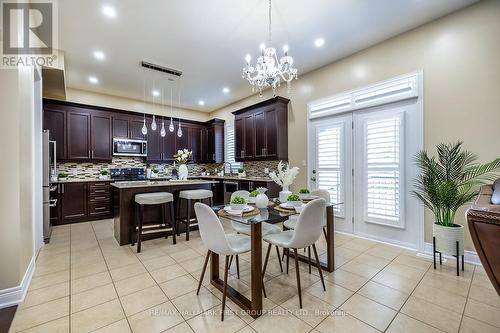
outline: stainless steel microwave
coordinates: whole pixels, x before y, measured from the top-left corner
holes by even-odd
[[[113,156],[130,156],[147,157],[147,141],[143,140],[135,140],[129,139],[113,138]]]

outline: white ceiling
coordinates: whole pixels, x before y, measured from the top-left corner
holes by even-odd
[[[66,77],[68,87],[143,100],[143,71],[139,64],[142,59],[180,70],[184,73],[180,81],[181,89],[181,105],[187,108],[209,112],[252,94],[249,84],[240,77],[245,55],[249,53],[255,58],[259,51],[259,45],[267,40],[267,0],[106,0],[61,0],[59,4],[59,47],[66,52]],[[475,0],[308,0],[273,0],[273,45],[279,50],[287,43],[300,75],[473,3]],[[174,86],[176,92],[178,82],[168,83],[165,76],[156,75],[156,81],[162,80],[168,105],[170,101],[170,85]],[[116,11],[116,17],[111,19],[102,14],[102,5],[112,6]],[[96,50],[101,50],[107,55],[104,61],[97,61],[92,54]],[[149,71],[148,78],[147,98],[151,99],[151,86],[154,75]],[[314,47],[314,40],[319,37],[325,38],[325,45],[321,48]],[[100,79],[97,85],[90,84],[87,78],[92,75]],[[230,87],[230,93],[223,94],[222,87]],[[199,100],[206,101],[204,106],[197,105]]]

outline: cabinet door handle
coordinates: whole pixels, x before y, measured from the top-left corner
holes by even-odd
[[[106,197],[95,197],[94,200],[101,200],[106,199]]]
[[[65,192],[65,186],[66,185],[62,184],[61,188],[63,195]]]
[[[245,152],[243,149],[241,152],[241,157],[243,158],[245,156]]]
[[[95,193],[103,193],[106,191],[104,190],[95,190]]]
[[[88,150],[88,158],[91,158],[91,150]]]
[[[265,148],[262,148],[261,151],[261,155],[264,156],[265,156]]]
[[[95,208],[96,212],[98,210],[104,210],[108,208],[105,207],[97,207]]]
[[[213,160],[215,160],[215,152],[213,155]]]
[[[94,150],[92,150],[92,155],[91,155],[93,159],[94,157]]]

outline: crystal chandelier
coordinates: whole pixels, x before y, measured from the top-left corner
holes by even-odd
[[[276,95],[276,90],[280,85],[282,81],[287,82],[288,89],[289,91],[291,82],[294,78],[297,79],[297,69],[293,67],[293,58],[288,55],[288,48],[285,44],[283,48],[284,56],[278,60],[275,48],[271,47],[272,36],[271,31],[272,16],[271,15],[271,0],[269,0],[269,29],[268,31],[269,47],[265,47],[265,45],[261,45],[261,54],[257,59],[255,67],[250,65],[251,58],[249,54],[245,57],[246,65],[243,69],[243,73],[242,77],[248,80],[252,87],[252,92],[259,91],[259,96],[262,96],[262,91],[267,87],[272,87],[274,96]]]

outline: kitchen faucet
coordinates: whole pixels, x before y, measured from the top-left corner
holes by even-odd
[[[230,170],[229,174],[231,175],[232,173],[232,167],[231,163],[226,161],[227,162],[224,162],[222,166],[222,171],[224,175],[225,171],[225,165],[228,164],[229,164]]]

